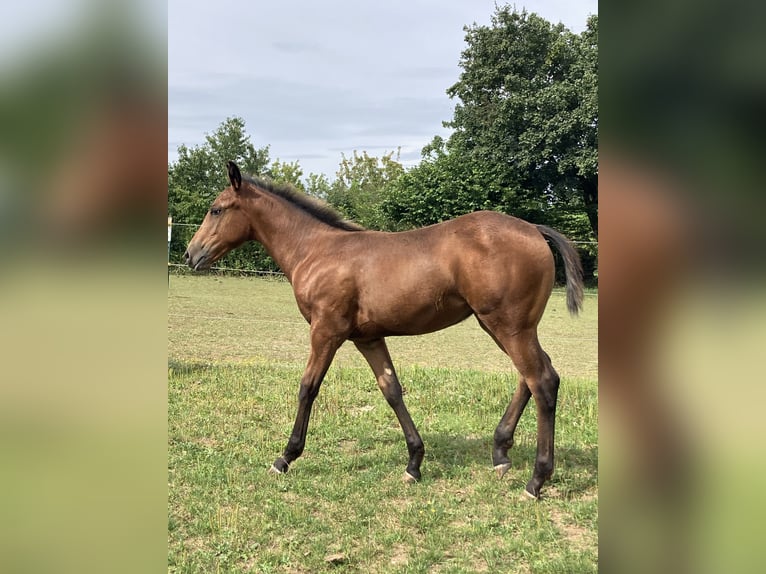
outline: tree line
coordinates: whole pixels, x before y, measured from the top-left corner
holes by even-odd
[[[405,169],[395,149],[376,158],[364,151],[341,157],[335,179],[314,172],[305,176],[298,162],[271,161],[268,145],[256,149],[247,133],[244,119],[230,116],[201,145],[190,148],[181,144],[176,161],[168,165],[168,205],[175,222],[200,223],[213,198],[228,184],[223,165],[232,158],[244,172],[268,177],[279,183],[286,183],[328,202],[347,217],[373,230],[396,231],[432,224],[482,209],[495,210],[556,228],[576,242],[583,261],[586,278],[595,282],[598,228],[598,100],[598,16],[589,16],[584,32],[575,35],[561,24],[554,25],[537,15],[506,6],[496,8],[490,24],[465,26],[466,47],[458,62],[462,71],[456,83],[445,90],[456,103],[453,118],[444,125],[452,130],[447,140],[437,135],[423,148],[420,163]],[[254,270],[278,270],[259,245],[251,243],[228,254],[220,266]],[[182,226],[174,230],[170,261],[180,262],[185,245],[195,229]]]

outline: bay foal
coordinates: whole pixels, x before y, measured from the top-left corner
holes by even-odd
[[[546,239],[561,253],[565,268],[567,307],[573,315],[582,307],[582,273],[578,255],[566,238],[552,229],[496,212],[476,212],[421,229],[395,233],[366,230],[348,221],[322,203],[296,191],[255,178],[243,178],[236,164],[227,162],[230,184],[214,201],[184,255],[187,262],[195,271],[208,268],[226,253],[249,240],[259,241],[282,269],[293,288],[299,310],[310,325],[310,354],[301,380],[295,424],[283,454],[273,464],[272,471],[282,473],[303,453],[312,406],[334,355],[345,340],[352,341],[371,366],[382,393],[400,422],[410,456],[403,479],[409,482],[420,480],[425,446],[402,399],[402,390],[385,342],[387,336],[416,335],[441,330],[474,315],[484,329],[513,362],[520,374],[517,388],[494,433],[493,465],[501,478],[511,466],[508,456],[519,419],[531,396],[537,407],[537,453],[533,474],[524,491],[537,499],[542,485],[554,472],[554,429],[559,377],[538,341],[537,328],[554,285],[554,259]]]

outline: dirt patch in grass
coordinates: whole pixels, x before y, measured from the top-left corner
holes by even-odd
[[[195,536],[193,537],[185,538],[182,542],[182,547],[186,550],[195,552],[204,550],[208,547],[210,542],[208,538],[201,536]]]
[[[373,405],[361,405],[363,406],[353,408],[348,411],[352,416],[357,417],[365,414],[370,412],[370,411],[374,410],[375,406]]]
[[[218,441],[211,437],[201,437],[193,440],[193,442],[202,446],[209,448],[214,448],[218,445]]]
[[[594,488],[590,488],[583,493],[579,498],[582,502],[588,502],[593,501],[598,499],[598,491]]]
[[[550,517],[553,525],[564,537],[569,548],[573,550],[580,551],[588,550],[594,546],[593,539],[593,530],[571,523],[568,519],[568,515],[556,508],[552,508],[550,512]]]
[[[431,566],[428,571],[429,574],[439,574],[443,572],[448,572],[455,571],[456,568],[460,568],[460,571],[465,571],[457,563],[457,562],[451,554],[447,553],[445,555],[445,561]],[[489,572],[489,568],[487,562],[483,559],[477,558],[472,561],[470,571],[479,574]]]
[[[394,546],[390,563],[393,566],[403,566],[409,564],[409,547],[399,544]]]
[[[338,444],[338,448],[341,453],[348,454],[353,453],[359,450],[358,447],[358,440],[352,439],[347,439],[345,440],[341,440]]]

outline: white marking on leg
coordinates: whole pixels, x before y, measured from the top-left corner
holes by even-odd
[[[392,376],[393,374],[393,370],[387,367],[385,368],[384,369],[384,373],[388,376]]]

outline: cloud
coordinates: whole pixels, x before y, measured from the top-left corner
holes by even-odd
[[[322,51],[322,47],[317,43],[279,40],[272,42],[271,46],[277,51],[292,55],[309,53],[314,54]]]
[[[189,87],[169,86],[169,120],[179,130],[187,133],[212,131],[227,117],[234,115],[242,117],[256,145],[272,144],[294,141],[321,146],[326,153],[315,151],[312,156],[331,156],[336,150],[357,149],[395,149],[409,139],[422,137],[426,143],[438,131],[442,121],[450,119],[453,106],[446,97],[412,96],[388,97],[360,89],[352,90],[336,85],[321,85],[277,77],[237,77],[218,74],[217,81],[199,82]]]
[[[335,173],[340,151],[402,148],[410,158],[434,137],[448,133],[441,123],[452,119],[455,104],[445,93],[460,77],[459,58],[464,46],[464,26],[473,22],[488,23],[495,4],[446,3],[429,0],[394,0],[383,9],[375,4],[329,0],[322,4],[249,3],[244,5],[223,0],[215,5],[193,6],[173,1],[169,4],[169,69],[168,84],[169,142],[200,143],[228,117],[242,116],[255,146],[271,145],[271,157],[289,161],[299,160],[305,172]],[[585,23],[585,14],[598,10],[594,0],[576,2],[527,3],[529,11],[537,11],[552,22],[562,18],[573,30],[572,21]],[[199,38],[219,38],[217,17],[228,10],[235,11],[244,31],[223,36],[221,41],[203,41]],[[174,149],[169,144],[169,161],[174,159]],[[562,16],[551,18],[550,11]],[[248,30],[247,22],[257,23]]]

